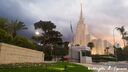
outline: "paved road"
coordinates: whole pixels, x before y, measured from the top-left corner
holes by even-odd
[[[128,70],[128,63],[126,62],[108,62],[106,63],[101,63],[101,65],[109,66],[121,68],[127,68]]]
[[[124,62],[110,62],[106,63],[96,63],[88,64],[76,63],[87,67],[89,67],[87,68],[95,71],[93,72],[128,72],[128,63]]]

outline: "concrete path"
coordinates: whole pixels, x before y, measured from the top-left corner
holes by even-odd
[[[120,65],[119,62],[117,67],[117,64],[117,63],[107,63],[107,65],[103,64],[105,63],[99,64],[95,63],[89,64],[75,63],[81,65],[88,67],[88,69],[90,69],[94,71],[95,72],[128,72],[128,66],[127,68],[128,63],[127,65],[124,65],[127,67],[118,67],[119,66],[124,66],[122,63]],[[125,62],[125,64],[126,64],[126,63]]]
[[[58,61],[44,61],[44,63],[56,63]]]

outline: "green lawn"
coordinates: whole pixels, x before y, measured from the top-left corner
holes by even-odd
[[[0,65],[0,72],[93,72],[91,71],[90,71],[85,67],[78,65],[69,63],[59,62],[60,63],[46,64],[22,64],[8,65]]]

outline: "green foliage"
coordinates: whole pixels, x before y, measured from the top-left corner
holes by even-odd
[[[18,46],[29,48],[30,48],[34,49],[35,47],[35,46],[32,42],[27,39],[26,38],[17,36],[14,38],[9,34],[7,34],[9,33],[4,30],[0,29],[0,42],[2,42],[15,45]]]
[[[120,61],[124,60],[125,57],[123,56],[124,54],[123,53],[123,49],[121,48],[116,48],[116,53],[115,53],[118,61]]]
[[[57,27],[50,21],[41,21],[41,19],[38,23],[37,21],[34,25],[36,30],[37,29],[42,29],[42,32],[43,30],[46,34],[46,32],[51,31]]]
[[[109,49],[111,48],[107,47],[106,46],[105,50],[104,50],[106,55],[109,55]]]
[[[39,29],[43,31],[42,32],[40,36],[34,36],[31,38],[38,42],[39,42],[43,45],[42,49],[43,47],[43,51],[45,54],[46,58],[50,59],[51,57],[51,55],[58,56],[63,56],[67,54],[68,52],[67,48],[69,47],[66,46],[67,44],[63,42],[62,38],[62,34],[58,31],[54,30],[56,29],[56,25],[50,21],[38,21],[40,22],[36,22],[35,25],[34,23],[35,29]]]
[[[14,38],[16,36],[18,31],[22,30],[27,29],[26,25],[24,24],[25,23],[17,20],[14,21],[10,21],[8,24],[8,33],[9,31],[10,35],[11,33]]]
[[[92,42],[90,42],[86,45],[92,49],[94,47],[94,43]]]
[[[4,30],[0,29],[0,42],[3,42],[11,44],[13,39],[11,35],[10,35]]]
[[[45,60],[50,60],[54,57],[56,57],[56,58],[64,56],[68,54],[68,49],[65,47],[58,46],[54,46],[52,50],[50,46],[43,46],[42,49],[43,47],[43,51],[45,54]]]
[[[4,18],[0,17],[0,42],[2,42],[10,44],[14,44],[14,45],[28,48],[33,48],[31,49],[35,48],[35,46],[32,42],[27,39],[23,37],[16,36],[18,31],[25,29],[28,29],[24,26],[27,26],[22,22],[17,20],[13,21],[10,21]]]
[[[92,56],[93,60],[96,61],[117,61],[115,60],[119,61],[122,61],[127,60],[128,56],[128,47],[123,48],[125,49],[119,48],[115,48],[115,55],[110,54],[106,55],[96,55]]]
[[[8,25],[7,27],[8,20],[4,18],[0,17],[0,29],[6,30],[7,32],[7,29]]]
[[[82,52],[82,56],[91,56],[91,51],[83,50]]]
[[[106,55],[92,55],[92,58],[93,62],[103,62],[112,61],[116,61],[116,60],[115,56],[109,55],[110,56]]]
[[[40,37],[39,35],[37,39],[37,36],[34,36],[33,39],[35,39],[35,40],[40,42],[44,45],[49,44],[55,45],[54,44],[62,43],[62,37],[61,39],[62,35],[59,31],[57,31],[53,30],[57,27],[51,22],[49,21],[38,21],[40,22],[36,22],[34,25],[36,30],[37,29],[41,29],[42,31],[41,35],[42,34]]]
[[[126,46],[125,48],[124,46],[123,52],[124,56],[122,57],[126,58],[124,59],[128,61],[128,46]]]
[[[67,52],[69,51],[65,49],[67,48],[58,48],[60,47],[54,49],[54,55],[56,56],[60,56],[58,57],[64,56],[68,54]]]
[[[23,30],[28,28],[24,26],[27,26],[22,22],[17,20],[13,21],[10,21],[4,18],[0,17],[0,29],[2,29],[6,31],[11,34],[12,34],[13,38],[14,37],[16,36],[18,31]]]
[[[34,49],[35,47],[35,46],[32,42],[25,38],[24,37],[16,36],[13,40],[13,44],[16,45],[23,47],[28,48]]]
[[[124,37],[125,30],[123,25],[122,27],[117,27],[117,30],[120,31],[121,36],[122,34],[122,40]]]
[[[116,28],[120,33],[122,37],[124,44],[124,48],[125,46],[125,40],[128,41],[128,34],[124,27],[124,26],[120,27],[116,27]]]

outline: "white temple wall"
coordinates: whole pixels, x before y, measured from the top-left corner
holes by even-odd
[[[72,62],[76,62],[85,63],[92,63],[92,58],[88,56],[82,56],[82,52],[83,50],[87,50],[90,51],[90,48],[83,46],[72,46],[74,47],[70,47],[69,50],[69,57],[70,57]]]

